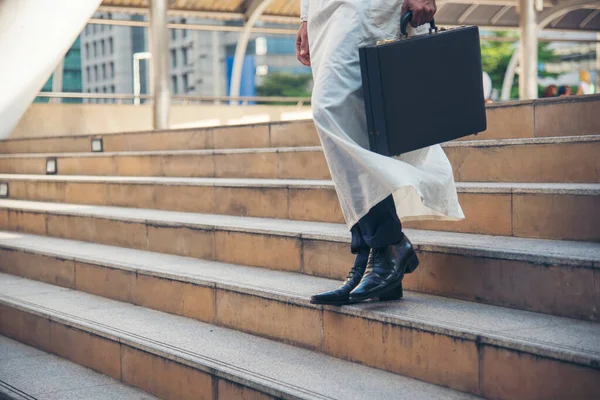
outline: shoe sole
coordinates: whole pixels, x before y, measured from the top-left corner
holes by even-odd
[[[310,303],[312,304],[319,305],[328,305],[339,306],[346,305],[350,304],[350,300],[330,301],[312,301],[311,299]]]

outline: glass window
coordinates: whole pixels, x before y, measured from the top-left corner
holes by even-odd
[[[177,65],[177,53],[175,49],[173,49],[170,51],[171,57],[171,63],[172,67],[176,67]]]
[[[184,93],[187,93],[189,89],[188,78],[188,74],[184,74],[183,77],[183,89]]]
[[[103,79],[107,79],[107,73],[106,64],[102,64],[102,75]]]
[[[177,76],[173,75],[172,78],[173,93],[176,94],[178,93],[178,81]]]
[[[94,57],[97,57],[97,42],[94,41],[93,44],[93,53]]]
[[[90,57],[90,50],[89,43],[86,43],[85,46],[86,59],[89,59]]]
[[[171,39],[174,40],[176,39],[176,29],[171,29]]]
[[[98,67],[96,64],[94,67],[94,81],[98,81],[99,79],[98,71]]]
[[[111,85],[110,89],[111,91],[111,93],[116,93],[115,90],[115,85]]]
[[[105,39],[101,40],[101,54],[103,57],[106,53],[105,50],[106,52],[105,44],[105,40],[103,40]]]
[[[115,76],[115,72],[114,63],[112,62],[109,63],[109,68],[110,78],[114,78]]]
[[[109,46],[108,45],[109,49],[109,54],[113,55],[112,54],[114,53],[114,49],[113,38],[109,38],[109,42],[108,40]]]
[[[186,66],[188,65],[188,48],[183,48],[182,51],[183,60],[182,61],[183,65]]]
[[[91,70],[89,66],[87,67],[86,67],[87,83],[91,82]]]

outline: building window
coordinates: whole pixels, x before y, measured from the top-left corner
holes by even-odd
[[[171,39],[174,40],[176,39],[176,29],[171,29]]]
[[[187,93],[189,89],[188,74],[183,74],[183,89],[184,93]]]
[[[111,85],[110,89],[111,91],[111,93],[116,93],[115,89],[115,85]]]
[[[109,54],[113,55],[112,54],[114,53],[114,49],[113,38],[109,38],[109,42],[108,40],[109,46],[108,45],[109,49]]]
[[[102,64],[102,75],[103,79],[107,79],[107,73],[106,64]]]
[[[89,43],[86,43],[85,46],[86,59],[89,59],[90,57],[90,52]]]
[[[94,81],[98,81],[99,80],[98,67],[96,64],[94,67]]]
[[[105,49],[106,51],[105,44],[105,40],[103,40],[105,39],[101,40],[101,53],[103,57],[106,54]]]
[[[184,66],[187,66],[188,64],[188,48],[182,48],[182,58],[183,58],[182,62]]]
[[[91,70],[89,66],[87,67],[86,68],[87,82],[90,83],[91,81]]]
[[[93,56],[96,57],[97,57],[97,42],[94,41],[93,44]]]
[[[177,76],[173,75],[172,78],[173,93],[176,94],[178,93],[178,83]]]
[[[171,63],[172,67],[176,67],[177,65],[177,53],[175,49],[173,49],[170,51],[171,57]]]
[[[115,73],[114,62],[110,62],[109,64],[109,68],[110,78],[114,78],[115,77]]]

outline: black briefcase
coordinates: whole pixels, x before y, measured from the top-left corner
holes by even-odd
[[[359,49],[370,146],[373,151],[390,157],[487,130],[483,88],[479,31],[475,26],[438,31],[432,20],[429,35],[408,37],[405,29],[413,14],[409,11],[402,16],[401,25],[402,38],[398,40],[388,40]]]

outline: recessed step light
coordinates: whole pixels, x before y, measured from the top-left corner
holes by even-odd
[[[54,157],[50,157],[52,158],[47,158],[46,167],[46,173],[49,175],[53,175],[57,174],[57,159]]]
[[[92,138],[91,145],[92,152],[103,152],[103,142],[102,138]]]

